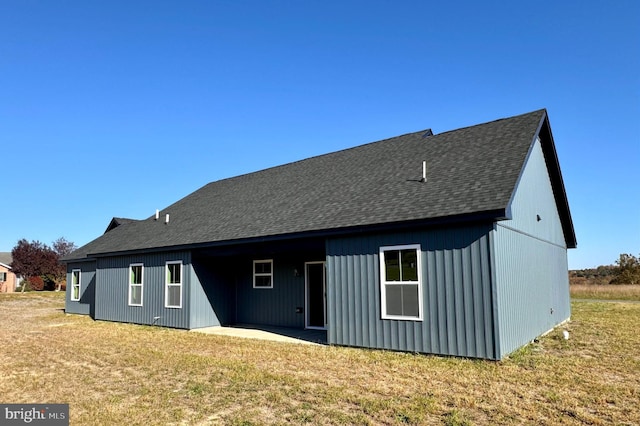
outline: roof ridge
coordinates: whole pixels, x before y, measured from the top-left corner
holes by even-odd
[[[495,123],[501,122],[502,121],[515,119],[521,117],[532,115],[539,113],[546,112],[545,108],[535,110],[527,113],[519,114],[513,116],[505,117],[485,122],[458,128],[449,130],[436,134],[435,136],[447,134],[452,132],[456,132],[468,129],[470,129]]]
[[[407,133],[379,140],[364,143],[330,152],[323,153],[281,164],[229,177],[209,182],[200,188],[203,188],[212,184],[215,184],[229,180],[245,177],[252,174],[265,172],[289,166],[295,164],[314,159],[331,156],[376,144],[417,134],[423,135],[426,132],[431,131],[430,127],[422,130]]]
[[[154,226],[153,216],[121,226],[80,248],[74,256],[84,259],[89,255],[197,245],[220,244],[285,236],[316,235],[325,232],[343,232],[362,227],[462,218],[483,213],[483,218],[504,218],[516,183],[534,136],[539,132],[540,120],[546,118],[546,109],[526,113],[461,128],[424,138],[425,130],[407,133],[305,158],[207,183],[162,209],[174,218],[169,226]],[[432,158],[429,185],[415,185],[418,166],[415,159]],[[495,147],[501,147],[504,161],[495,162]],[[404,202],[398,204],[398,194]]]
[[[419,134],[424,137],[425,133],[431,132],[431,136],[437,136],[490,124],[519,117],[547,111],[543,108],[530,112],[502,118],[464,127],[449,130],[439,133],[434,133],[431,128],[426,128],[421,130],[409,132],[402,134],[374,141],[364,143],[345,148],[339,150],[316,155],[261,169],[245,173],[208,182],[201,188],[229,180],[245,177],[252,174],[265,172],[285,167],[309,160],[335,155],[375,144],[383,143],[391,140]]]

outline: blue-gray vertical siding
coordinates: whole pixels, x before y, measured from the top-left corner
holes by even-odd
[[[80,262],[67,264],[67,280],[65,308],[65,312],[77,314],[94,315],[95,299],[96,269],[96,261]],[[74,269],[81,269],[80,292],[80,297],[78,301],[71,301],[72,287],[72,279],[71,274]]]
[[[177,252],[155,253],[99,258],[97,262],[96,283],[96,301],[95,318],[101,320],[149,324],[178,328],[190,328],[190,312],[189,308],[191,300],[190,282],[192,278],[190,251]],[[165,308],[164,290],[165,280],[165,265],[167,261],[183,261],[182,284],[182,308]],[[144,264],[143,281],[143,306],[128,306],[129,265],[133,263],[140,263]]]
[[[235,289],[233,273],[235,263],[233,259],[223,258],[218,259],[210,257],[194,258],[192,260],[191,297],[190,328],[196,328],[226,325],[235,323]]]
[[[270,258],[266,257],[247,258],[237,263],[236,306],[238,323],[257,324],[299,328],[304,328],[304,298],[305,294],[304,267],[304,260],[295,259],[289,255],[275,255],[273,259],[273,288],[269,289],[263,288],[253,288],[253,260],[258,260]],[[323,260],[321,259],[307,259],[311,260]]]
[[[512,219],[497,223],[494,231],[496,306],[498,311],[499,341],[498,357],[502,358],[570,317],[570,308],[566,244],[540,142],[536,141],[533,145],[517,186],[511,205]]]
[[[497,308],[499,312],[499,354],[502,358],[570,317],[570,310],[567,271],[566,249],[534,239],[506,228],[497,227],[495,236],[496,252],[496,266]]]
[[[553,193],[548,171],[539,139],[534,142],[531,148],[528,157],[513,195],[510,207],[513,219],[499,222],[501,226],[510,228],[544,241],[566,248],[566,244],[561,222]]]
[[[491,224],[476,226],[329,239],[327,243],[327,259],[328,339],[331,344],[494,359],[496,355],[495,350],[491,277],[491,259],[489,235],[493,228]],[[423,321],[386,320],[381,318],[379,251],[381,246],[412,244],[421,244],[423,291]]]

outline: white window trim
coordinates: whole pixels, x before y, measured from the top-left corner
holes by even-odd
[[[81,269],[73,269],[71,272],[71,291],[70,300],[73,301],[78,301],[80,300],[81,292],[81,279],[82,273]],[[75,272],[78,272],[78,283],[76,284],[73,283],[73,277]],[[78,286],[78,297],[74,299],[74,287]]]
[[[184,267],[182,261],[167,261],[165,264],[165,308],[173,308],[178,309],[182,308],[183,290],[183,273]],[[171,264],[180,264],[180,284],[174,283],[168,283],[168,266]],[[168,300],[169,288],[170,286],[175,287],[180,287],[180,301],[179,305],[169,305]]]
[[[129,275],[128,298],[128,306],[135,306],[139,307],[143,306],[144,294],[144,263],[134,263],[129,265]],[[139,266],[141,267],[141,284],[135,284],[131,282],[132,274],[132,267]],[[132,303],[131,296],[131,291],[133,286],[140,287],[140,303],[138,304]]]
[[[253,260],[253,289],[273,289],[274,280],[273,279],[273,259],[264,259],[260,260]],[[271,273],[257,273],[255,268],[257,263],[269,263],[271,267],[270,269]],[[262,277],[265,276],[270,276],[270,286],[256,286],[256,277]]]
[[[409,245],[385,246],[381,247],[379,252],[380,272],[381,315],[382,319],[400,320],[409,321],[423,321],[423,283],[422,254],[420,244],[411,244]],[[386,315],[386,286],[391,285],[417,285],[418,287],[418,306],[419,316],[415,317],[392,315]],[[417,269],[418,281],[386,281],[386,267],[385,263],[384,252],[398,250],[407,250],[412,249],[417,250]]]

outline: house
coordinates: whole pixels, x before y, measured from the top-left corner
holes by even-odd
[[[10,293],[15,291],[18,284],[19,284],[17,276],[13,273],[11,268],[12,258],[11,253],[7,252],[0,252],[0,293]]]
[[[576,247],[576,238],[546,109],[439,134],[424,130],[211,183],[144,220],[115,220],[101,236],[69,255],[66,312],[92,315],[95,319],[190,329],[217,325],[251,324],[326,330],[329,344],[498,360],[570,318],[567,249]]]

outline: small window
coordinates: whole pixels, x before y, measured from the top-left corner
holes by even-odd
[[[382,319],[422,320],[422,288],[420,256],[420,245],[405,245],[407,246],[380,247],[380,252]]]
[[[143,306],[143,264],[131,264],[129,268],[129,306]]]
[[[182,304],[182,264],[181,260],[176,262],[167,262],[166,267],[165,301],[165,308],[181,308]]]
[[[80,299],[81,276],[81,270],[77,269],[73,269],[71,275],[71,301],[79,301]]]
[[[5,272],[0,272],[0,282],[4,282],[7,281],[7,273]]]
[[[255,260],[253,263],[253,288],[273,288],[273,260]]]

